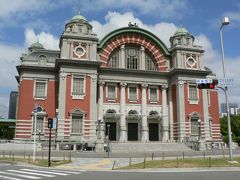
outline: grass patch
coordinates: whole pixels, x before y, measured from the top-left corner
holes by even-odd
[[[44,167],[48,167],[48,160],[46,159],[36,159],[34,162],[32,159],[16,158],[0,158],[0,162],[10,163],[14,163],[19,162],[31,164]],[[71,160],[51,160],[51,166],[57,166],[65,164],[71,163]]]
[[[207,158],[195,158],[177,159],[177,158],[173,160],[160,160],[146,161],[141,163],[133,164],[129,166],[118,168],[121,169],[134,169],[153,168],[188,168],[207,167],[240,167],[240,163],[229,163],[228,160],[230,159],[222,158],[211,158],[205,157]],[[235,159],[234,157],[234,161],[240,162],[240,157],[236,157]]]

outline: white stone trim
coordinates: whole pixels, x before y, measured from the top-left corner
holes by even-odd
[[[197,84],[192,82],[188,82],[187,84],[187,88],[188,100],[190,104],[198,104],[199,102],[199,89],[197,88]],[[195,100],[190,99],[190,92],[189,94],[190,90],[189,92],[189,86],[195,86],[196,87],[197,95],[197,99]]]
[[[117,83],[107,82],[106,83],[106,93],[105,91],[106,95],[105,93],[107,99],[109,100],[106,101],[111,102],[115,102],[117,98]],[[114,86],[115,88],[115,99],[109,99],[108,98],[108,86]]]
[[[34,83],[33,94],[33,99],[38,100],[46,100],[47,99],[47,95],[48,81],[47,79],[37,78],[38,79],[34,79]],[[40,97],[42,98],[38,97],[40,98],[36,97],[35,98],[36,92],[36,84],[37,82],[41,82],[45,83],[45,97]]]
[[[138,96],[139,96],[139,92],[137,91],[139,91],[138,86],[138,84],[128,84],[128,89],[127,87],[128,93],[128,101],[131,102],[138,102],[139,101],[139,97]],[[136,95],[137,97],[136,100],[131,100],[130,97],[130,93],[129,88],[132,87],[136,87]]]
[[[82,99],[83,100],[86,94],[86,75],[80,74],[72,74],[71,81],[71,93],[72,99]],[[83,94],[81,95],[73,95],[73,81],[75,77],[83,78]]]
[[[149,85],[148,90],[148,99],[151,104],[155,104],[159,102],[159,86],[151,85]],[[157,96],[157,100],[155,101],[151,101],[151,96],[150,89],[152,88],[156,88],[157,92],[156,90]]]

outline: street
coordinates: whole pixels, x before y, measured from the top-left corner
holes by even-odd
[[[135,170],[137,171],[82,171],[66,169],[47,168],[35,167],[31,166],[17,165],[6,163],[0,163],[0,179],[5,180],[27,180],[32,179],[51,180],[80,180],[78,179],[87,180],[91,180],[95,179],[100,180],[106,180],[110,179],[119,180],[136,180],[134,179],[141,180],[192,180],[192,179],[197,180],[234,180],[239,179],[240,175],[240,168],[230,169],[181,169],[177,170],[175,169],[155,170],[153,171],[149,170],[145,171],[147,172]]]

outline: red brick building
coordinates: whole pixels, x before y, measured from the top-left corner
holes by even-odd
[[[97,125],[101,122],[100,134],[101,139],[109,133],[110,140],[121,142],[133,141],[146,142],[152,141],[167,142],[176,142],[195,141],[200,138],[207,142],[220,142],[220,131],[217,90],[197,89],[196,79],[214,78],[214,74],[204,66],[202,59],[204,52],[203,48],[194,44],[194,36],[184,28],[180,28],[170,39],[170,49],[156,35],[135,25],[131,24],[127,27],[118,29],[110,33],[99,41],[96,34],[92,33],[92,27],[83,16],[77,15],[67,22],[60,39],[60,51],[47,50],[38,42],[29,47],[28,52],[21,57],[21,63],[17,67],[18,72],[19,94],[17,113],[16,134],[16,139],[33,139],[34,123],[34,107],[38,106],[37,118],[36,122],[37,130],[43,140],[48,137],[47,119],[57,117],[57,128],[53,134],[57,141],[67,141],[85,142],[96,140]],[[107,124],[111,125],[108,130]]]

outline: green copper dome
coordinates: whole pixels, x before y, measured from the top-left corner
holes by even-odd
[[[41,43],[37,42],[35,43],[33,43],[30,47],[30,48],[35,49],[44,49],[43,45]]]
[[[183,27],[180,27],[175,33],[174,36],[181,35],[186,35],[190,33]]]
[[[82,21],[87,21],[87,20],[83,15],[82,17],[79,13],[78,15],[76,15],[70,20],[71,22]]]

